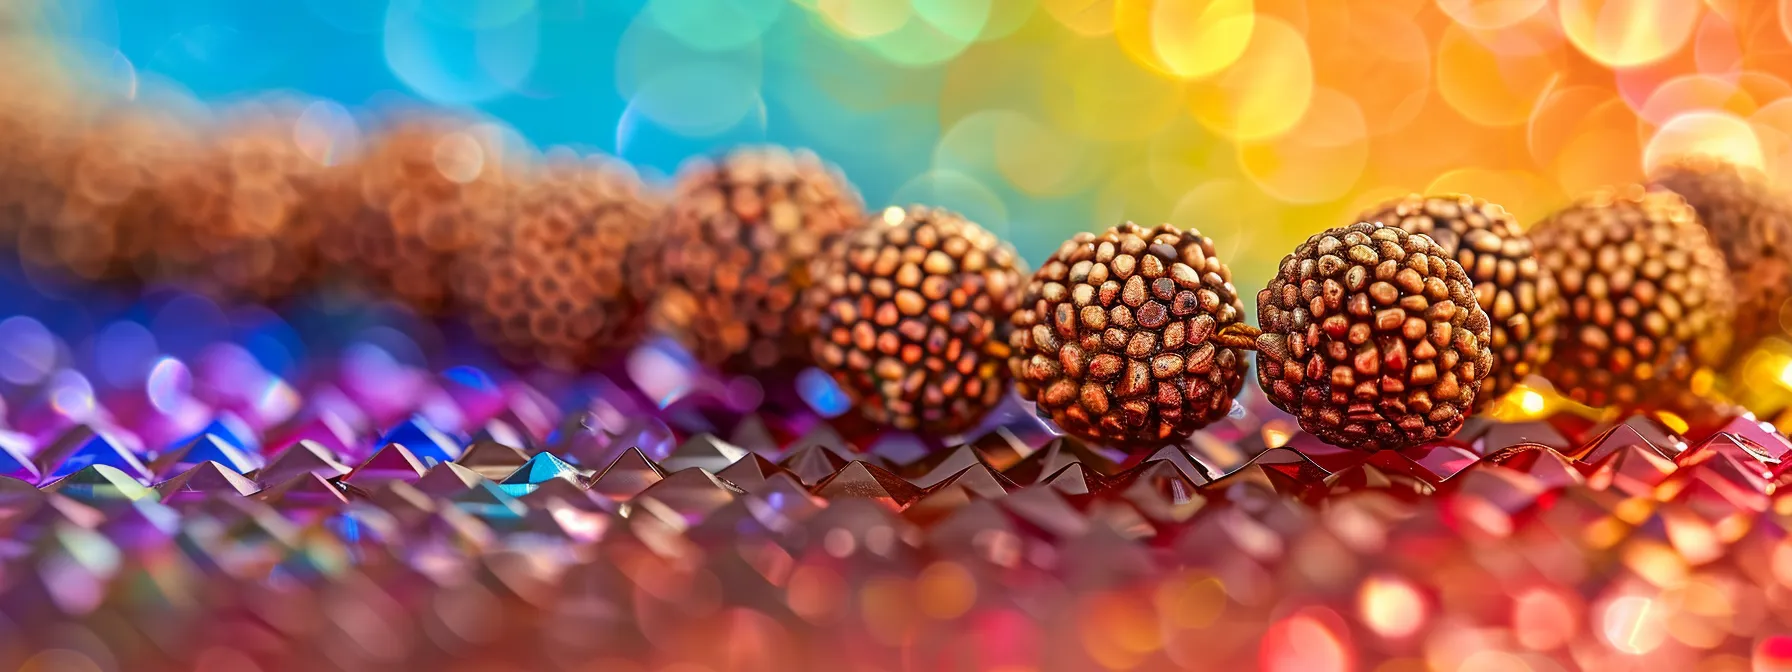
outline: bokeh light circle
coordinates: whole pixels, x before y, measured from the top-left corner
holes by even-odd
[[[1075,138],[1066,135],[1029,117],[1018,116],[995,127],[994,144],[995,165],[1005,179],[1021,191],[1039,196],[1062,195],[1080,183],[1079,176],[1086,172],[1087,165],[1081,143]]]
[[[1745,120],[1727,112],[1705,110],[1685,113],[1671,119],[1661,126],[1645,147],[1643,161],[1645,174],[1679,157],[1698,155],[1719,157],[1741,166],[1760,169],[1765,165],[1761,144],[1753,128]]]
[[[1659,648],[1667,638],[1668,629],[1666,609],[1657,601],[1645,597],[1630,595],[1616,598],[1605,604],[1599,616],[1599,633],[1610,647],[1621,653],[1633,655],[1649,654]]]
[[[1400,130],[1419,118],[1432,91],[1433,58],[1430,38],[1417,20],[1396,8],[1378,3],[1351,6],[1348,30],[1314,31],[1308,37],[1317,82],[1347,94],[1359,104],[1371,135],[1383,135]]]
[[[711,136],[732,128],[759,109],[763,62],[758,40],[734,50],[720,51],[694,49],[644,16],[639,18],[623,33],[616,62],[617,90],[628,100],[630,110],[675,133],[691,137]]]
[[[987,22],[979,36],[980,41],[996,41],[1013,35],[1028,23],[1038,9],[1039,0],[990,0]]]
[[[921,0],[913,5],[915,16],[892,31],[866,38],[861,42],[864,46],[880,56],[896,64],[909,67],[931,66],[956,57],[975,41],[989,17],[989,0]]]
[[[1156,72],[1135,67],[1114,41],[1103,39],[1073,39],[1064,43],[1053,53],[1045,71],[1055,80],[1043,93],[1043,103],[1051,124],[1091,139],[1109,141],[1133,141],[1147,138],[1170,123],[1177,116],[1184,93],[1176,80]]]
[[[359,148],[361,137],[358,125],[349,111],[340,105],[330,101],[316,101],[306,106],[294,123],[292,137],[294,144],[306,157],[319,165],[333,166],[356,154]]]
[[[1293,128],[1278,137],[1261,142],[1238,144],[1238,161],[1243,172],[1266,192],[1289,203],[1320,203],[1344,196],[1359,179],[1368,161],[1369,143],[1367,127],[1361,110],[1353,99],[1337,91],[1321,88],[1315,90],[1308,111]]]
[[[1457,23],[1469,28],[1480,30],[1494,30],[1512,25],[1535,15],[1548,5],[1548,0],[1436,0],[1437,7]]]
[[[1244,53],[1253,32],[1256,14],[1253,0],[1116,0],[1114,9],[1116,37],[1129,55],[1143,65],[1175,77],[1194,78],[1209,76],[1230,66]]]
[[[1411,583],[1397,577],[1383,577],[1377,576],[1364,581],[1358,592],[1357,606],[1363,623],[1379,635],[1388,639],[1400,639],[1416,633],[1426,623],[1428,607],[1424,597]]]
[[[1354,656],[1346,636],[1332,629],[1320,616],[1332,616],[1328,613],[1312,614],[1304,611],[1272,624],[1266,631],[1260,644],[1259,655],[1260,669],[1270,672],[1347,672],[1352,669]]]
[[[1783,98],[1767,104],[1747,119],[1754,131],[1762,152],[1764,173],[1781,188],[1792,186],[1787,180],[1792,180],[1792,98]]]
[[[1660,84],[1644,101],[1638,112],[1639,118],[1651,125],[1660,125],[1675,117],[1688,112],[1703,110],[1726,111],[1742,117],[1752,114],[1757,108],[1754,99],[1734,80],[1699,73],[1672,78]]]
[[[1706,12],[1695,30],[1692,49],[1695,62],[1699,71],[1708,74],[1727,74],[1742,70],[1744,63],[1744,50],[1735,24],[1717,11]]]
[[[98,378],[111,386],[120,388],[129,387],[141,382],[148,376],[158,357],[158,350],[155,338],[142,324],[126,319],[107,325],[92,340],[93,356],[99,372]]]
[[[825,20],[828,25],[841,34],[850,38],[863,39],[893,32],[905,25],[915,15],[909,0],[816,0],[815,8]]]
[[[1511,616],[1514,635],[1520,645],[1533,650],[1545,651],[1555,649],[1565,645],[1573,639],[1579,616],[1578,603],[1572,598],[1547,588],[1530,588],[1514,596]]]
[[[404,84],[431,102],[454,105],[474,104],[502,96],[521,86],[533,69],[539,52],[540,18],[532,3],[521,0],[498,3],[479,9],[460,7],[464,4],[442,0],[393,0],[387,9],[382,39],[387,66]]]
[[[1306,112],[1313,91],[1313,68],[1304,36],[1286,22],[1267,16],[1259,16],[1254,20],[1250,42],[1236,63],[1214,78],[1193,84],[1188,97],[1191,111],[1197,120],[1217,134],[1234,140],[1245,141],[1271,138],[1292,128]]]
[[[1593,60],[1610,67],[1632,67],[1652,63],[1673,54],[1686,44],[1699,22],[1702,6],[1701,0],[1558,0],[1557,11],[1562,32],[1580,51]]]
[[[1781,33],[1788,40],[1792,40],[1792,0],[1779,0],[1777,8]]]
[[[1538,99],[1559,76],[1561,60],[1557,51],[1541,39],[1516,31],[1500,35],[1496,44],[1485,43],[1461,27],[1452,25],[1443,32],[1437,51],[1436,73],[1438,92],[1449,105],[1471,121],[1487,126],[1508,126],[1524,123]]]
[[[1564,193],[1574,195],[1599,187],[1638,181],[1642,178],[1641,165],[1643,139],[1638,130],[1642,123],[1626,101],[1614,89],[1590,85],[1553,87],[1541,97],[1529,117],[1526,129],[1526,141],[1531,157]]]
[[[786,0],[650,0],[645,9],[659,27],[689,47],[700,50],[731,50],[746,47],[759,40],[781,16]]]
[[[992,0],[913,0],[915,15],[949,38],[967,43],[978,39],[988,25],[993,11]]]
[[[1077,138],[1036,120],[1029,115],[1014,110],[994,109],[974,114],[959,120],[943,133],[934,151],[934,167],[998,179],[1029,195],[1038,196],[1062,195],[1084,184],[1089,166],[1085,159],[1083,143]]]
[[[58,343],[56,337],[39,321],[29,316],[15,315],[0,322],[0,379],[19,385],[32,385],[40,382],[53,371],[58,359]]]

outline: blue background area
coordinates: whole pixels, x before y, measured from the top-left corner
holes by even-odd
[[[810,70],[831,60],[862,71],[865,61],[827,52],[853,47],[819,25],[803,8],[781,1],[753,3],[773,11],[776,18],[748,48],[693,53],[760,71],[763,111],[724,129],[671,129],[629,110],[631,101],[618,89],[619,70],[633,68],[622,49],[625,34],[648,10],[646,0],[60,0],[45,20],[55,33],[74,38],[84,56],[98,63],[121,54],[146,90],[170,86],[212,103],[275,91],[289,91],[333,100],[360,112],[404,101],[476,110],[505,122],[537,146],[568,145],[620,155],[654,178],[669,175],[687,157],[741,143],[766,142],[814,148],[843,167],[871,204],[884,203],[904,182],[928,169],[939,133],[936,109],[929,100],[872,111],[842,109],[790,63]],[[505,22],[534,26],[536,55],[522,80],[511,85],[490,83],[478,38],[481,22],[501,25],[485,33],[503,36]],[[877,146],[856,152],[831,138],[858,138]],[[791,107],[803,105],[805,124],[792,120]],[[837,128],[815,128],[815,116],[824,117]],[[394,71],[421,63],[404,78]],[[958,205],[975,217],[975,203]],[[740,3],[697,2],[698,7]],[[659,104],[680,103],[674,95]],[[888,135],[900,128],[899,143]]]

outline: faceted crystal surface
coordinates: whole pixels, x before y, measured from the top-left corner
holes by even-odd
[[[1459,436],[1396,452],[1367,453],[1323,444],[1248,391],[1228,417],[1184,440],[1128,454],[1056,434],[1017,399],[1006,399],[981,427],[951,441],[878,431],[845,417],[829,420],[776,384],[676,369],[662,354],[586,375],[424,369],[362,349],[338,373],[305,371],[286,383],[254,378],[267,399],[251,400],[237,374],[208,373],[187,381],[166,363],[153,393],[198,404],[178,422],[104,399],[79,419],[25,397],[0,432],[0,629],[0,669],[187,669],[1054,670],[1781,669],[1792,651],[1792,443],[1758,418],[1737,414],[1690,425],[1668,415],[1562,414],[1512,423],[1481,417]],[[252,356],[207,365],[237,372]]]

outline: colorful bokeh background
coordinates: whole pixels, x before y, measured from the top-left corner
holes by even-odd
[[[1792,669],[1792,444],[1745,417],[1713,430],[1657,416],[1604,424],[1534,390],[1512,396],[1509,413],[1445,443],[1363,459],[1318,444],[1248,391],[1232,417],[1130,469],[1064,466],[1115,486],[1078,512],[1038,472],[1013,494],[989,471],[996,498],[873,478],[862,466],[823,491],[871,496],[819,506],[802,482],[726,496],[674,435],[760,392],[693,374],[655,345],[636,351],[621,378],[515,380],[459,333],[393,307],[306,296],[278,309],[233,305],[157,286],[140,295],[50,286],[0,261],[0,451],[94,455],[125,464],[238,418],[270,456],[303,436],[338,437],[344,461],[361,464],[389,439],[442,449],[431,432],[475,434],[490,416],[554,424],[549,395],[572,419],[595,418],[580,468],[654,483],[661,463],[675,474],[625,513],[580,474],[518,469],[526,483],[462,482],[418,503],[354,502],[309,472],[252,500],[176,515],[132,481],[56,485],[61,503],[29,518],[30,543],[0,543],[0,634],[0,659],[49,670],[155,669],[137,659],[168,658],[168,669],[256,669],[257,660],[403,669],[471,657],[464,669],[881,669],[1208,669],[1327,670]],[[842,166],[872,205],[920,201],[964,210],[1037,262],[1069,235],[1129,219],[1195,226],[1214,238],[1248,296],[1302,237],[1407,191],[1468,191],[1501,203],[1529,223],[1593,186],[1642,180],[1649,167],[1683,153],[1717,153],[1792,187],[1792,0],[40,0],[25,20],[45,62],[65,63],[101,97],[212,106],[289,90],[312,98],[303,144],[326,160],[353,155],[358,125],[382,109],[418,103],[480,111],[539,147],[570,145],[620,155],[657,180],[691,156],[750,141],[807,146]],[[1742,390],[1761,417],[1792,427],[1792,344],[1753,358]],[[834,445],[806,414],[753,448],[812,469]],[[986,421],[1012,433],[976,447],[1039,456],[1049,429],[1012,403]],[[859,456],[931,477],[966,463],[911,461],[920,444],[895,437]],[[125,426],[134,442],[60,442],[81,424]],[[0,515],[39,493],[26,483],[0,493]],[[553,486],[596,508],[574,511]]]
[[[1716,154],[1792,179],[1792,3],[1784,0],[456,0],[70,0],[49,4],[35,20],[115,93],[219,102],[282,89],[334,100],[351,114],[401,100],[478,110],[512,126],[536,146],[569,144],[620,155],[650,176],[670,174],[686,157],[739,143],[767,141],[812,148],[842,166],[872,204],[930,202],[962,210],[1014,243],[1034,263],[1069,235],[1129,219],[1192,225],[1216,239],[1245,287],[1258,287],[1295,241],[1383,199],[1413,191],[1467,191],[1501,203],[1528,223],[1591,186],[1640,180],[1652,164],[1689,150]]]

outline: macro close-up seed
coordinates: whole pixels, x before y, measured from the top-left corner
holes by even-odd
[[[1726,261],[1735,290],[1734,339],[1730,357],[1740,356],[1765,337],[1787,335],[1786,324],[1792,324],[1792,199],[1774,190],[1762,173],[1719,159],[1700,155],[1680,159],[1657,169],[1652,175],[1654,184],[1679,194],[1692,206]]]
[[[701,362],[733,372],[761,371],[806,358],[807,340],[799,323],[798,307],[802,293],[812,284],[814,257],[838,236],[862,223],[863,206],[857,193],[836,168],[807,151],[768,147],[740,148],[716,160],[693,160],[683,170],[658,228],[640,239],[629,254],[630,274],[637,291],[652,292],[646,298],[650,328],[679,340]]]
[[[1448,257],[1458,262],[1474,284],[1477,303],[1487,313],[1490,324],[1490,343],[1496,359],[1474,403],[1476,413],[1497,401],[1527,376],[1535,374],[1551,355],[1561,303],[1553,277],[1540,266],[1532,243],[1515,219],[1500,206],[1472,196],[1457,194],[1429,196],[1414,195],[1387,202],[1362,214],[1356,221],[1381,223],[1431,237]]]
[[[1686,201],[1676,193],[1634,186],[1596,191],[1540,222],[1529,232],[1538,247],[1540,260],[1558,281],[1565,306],[1554,354],[1542,372],[1565,396],[1588,405],[1630,408],[1679,405],[1698,369],[1721,365],[1730,349],[1736,297],[1723,256]]]
[[[1024,269],[1012,247],[956,213],[924,206],[887,209],[833,244],[816,260],[817,283],[808,291],[806,319],[812,326],[811,352],[816,366],[833,377],[865,416],[886,426],[944,436],[973,427],[1007,390],[1009,344],[1007,319],[1017,302]]]
[[[458,281],[457,263],[484,231],[511,222],[507,203],[516,169],[507,159],[501,133],[494,126],[448,117],[405,118],[382,129],[350,176],[344,177],[361,201],[355,215],[341,218],[327,235],[326,252],[344,272],[369,278],[375,286],[425,314],[439,313],[446,308]]]
[[[1453,435],[1472,412],[1482,383],[1494,365],[1488,316],[1477,303],[1474,284],[1460,264],[1430,237],[1369,221],[1316,233],[1282,260],[1277,275],[1258,296],[1258,380],[1272,403],[1297,417],[1301,428],[1325,442],[1344,448],[1367,451],[1399,449]]]
[[[9,58],[9,67],[0,73],[0,247],[19,245],[25,231],[46,237],[59,216],[69,184],[72,149],[83,143],[83,135],[93,112],[91,104],[50,59],[36,59],[22,56],[18,50],[0,46],[0,57]],[[40,264],[53,263],[53,259],[47,257],[30,260]]]
[[[157,275],[160,268],[186,263],[195,256],[193,228],[177,197],[164,188],[190,174],[199,164],[192,151],[200,143],[198,132],[184,115],[150,106],[121,105],[97,116],[67,151],[67,171],[60,204],[50,218],[27,222],[19,243],[26,259],[62,267],[85,279],[130,280]]]
[[[170,231],[179,233],[184,241],[169,241],[153,254],[159,263],[138,265],[150,281],[181,283],[220,297],[278,300],[314,287],[319,280],[318,237],[336,218],[352,213],[332,191],[343,173],[303,147],[293,131],[305,108],[298,100],[275,99],[246,102],[220,112],[216,132],[189,149],[191,162],[166,171],[156,190],[167,208],[182,214]]]
[[[551,153],[548,162],[527,178],[514,180],[511,224],[486,231],[471,247],[463,262],[462,296],[475,330],[512,361],[534,362],[559,368],[580,369],[600,365],[604,356],[626,351],[642,328],[641,308],[623,270],[630,243],[649,234],[660,204],[630,167],[607,157],[578,157]]]
[[[1245,314],[1227,266],[1216,255],[1213,241],[1197,232],[1166,224],[1148,228],[1129,222],[1099,233],[1081,233],[1062,244],[1034,275],[1014,316],[1012,369],[1020,394],[1067,432],[1091,442],[1126,448],[1146,448],[1176,441],[1226,415],[1242,385],[1247,359],[1242,349],[1221,344],[1220,331],[1241,323]]]

